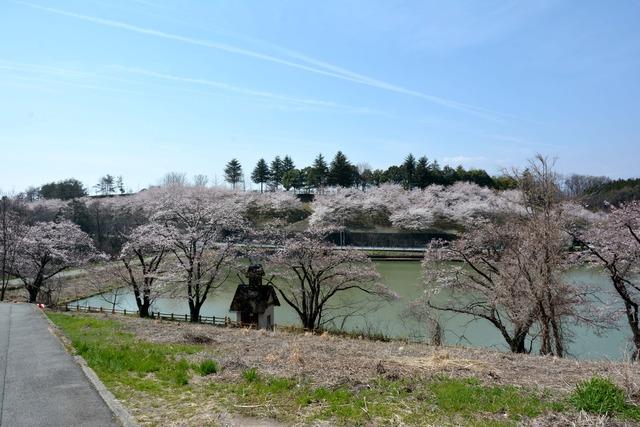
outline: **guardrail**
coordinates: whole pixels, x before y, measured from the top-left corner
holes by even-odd
[[[122,315],[139,316],[139,310],[133,310],[121,309],[87,306],[89,305],[69,304],[63,304],[60,308],[66,311],[72,311],[92,313],[120,314]],[[256,325],[250,324],[245,324],[232,320],[227,316],[222,317],[212,316],[204,316],[200,315],[197,323],[221,326],[249,327]],[[166,313],[150,311],[149,318],[154,319],[170,321],[189,322],[191,321],[189,314]]]

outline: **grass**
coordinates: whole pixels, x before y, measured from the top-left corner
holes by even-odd
[[[143,341],[126,331],[121,323],[88,315],[48,313],[49,317],[62,329],[71,342],[75,351],[83,357],[108,387],[134,411],[135,416],[149,417],[149,405],[157,411],[156,423],[184,422],[203,413],[213,413],[223,410],[257,418],[272,417],[286,422],[309,424],[325,420],[337,425],[361,425],[374,424],[502,426],[515,425],[520,421],[551,412],[563,412],[577,409],[613,415],[626,419],[640,420],[639,408],[626,404],[624,393],[607,380],[594,379],[580,385],[569,398],[557,400],[543,391],[527,390],[511,386],[488,386],[475,379],[441,377],[428,379],[413,377],[390,379],[380,376],[363,380],[362,384],[348,383],[334,387],[320,386],[304,378],[286,378],[270,376],[252,368],[234,374],[231,369],[223,375],[214,375],[224,368],[215,360],[207,358],[198,363],[190,363],[191,355],[211,354],[215,349],[209,345],[162,344]]]
[[[557,407],[554,402],[544,397],[512,387],[486,387],[473,380],[462,380],[442,377],[431,382],[407,380],[388,380],[380,378],[367,386],[357,388],[346,386],[332,387],[317,387],[296,379],[254,376],[254,369],[244,372],[245,383],[227,386],[224,390],[237,396],[241,407],[247,408],[244,415],[260,417],[265,415],[264,408],[275,408],[277,413],[283,414],[285,421],[301,421],[297,419],[288,419],[286,414],[297,413],[302,416],[305,424],[327,419],[340,425],[363,425],[373,422],[383,425],[396,423],[400,421],[409,425],[421,425],[425,423],[444,424],[457,420],[456,424],[483,426],[494,426],[513,425],[526,418],[532,418]],[[211,384],[211,388],[219,388],[220,384]]]
[[[602,377],[595,377],[578,384],[570,399],[571,403],[579,410],[583,410],[587,412],[612,416],[640,421],[640,407],[627,403],[624,391],[610,380]]]
[[[199,346],[178,344],[160,345],[137,340],[132,334],[122,331],[122,326],[118,322],[93,318],[88,316],[72,316],[55,313],[47,313],[52,321],[62,329],[70,340],[76,352],[84,358],[90,366],[107,385],[123,384],[138,390],[147,391],[179,387],[188,384],[190,377],[190,364],[181,356],[195,353],[199,350]]]
[[[429,387],[435,398],[436,403],[441,410],[448,414],[462,414],[469,417],[475,413],[487,412],[494,414],[501,414],[515,420],[525,417],[533,418],[550,408],[549,402],[545,402],[542,396],[537,396],[526,393],[514,386],[483,386],[473,379],[444,379],[432,383]]]
[[[205,376],[217,373],[221,370],[220,369],[219,364],[214,360],[208,359],[203,361],[198,365],[196,369],[200,374],[201,376]]]
[[[244,379],[249,383],[254,383],[259,381],[260,379],[258,372],[256,368],[251,368],[249,369],[244,371],[243,374]]]

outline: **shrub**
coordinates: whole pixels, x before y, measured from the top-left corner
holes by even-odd
[[[250,383],[257,382],[259,381],[259,376],[258,372],[256,368],[253,368],[246,370],[243,372],[243,376],[246,381]]]
[[[579,383],[571,396],[571,400],[573,404],[578,410],[582,410],[593,413],[610,415],[612,414],[625,412],[627,408],[624,391],[608,379],[600,377],[594,377],[589,380]]]
[[[200,374],[202,376],[204,376],[217,373],[220,369],[218,363],[214,360],[208,359],[203,361],[198,365],[196,369]]]

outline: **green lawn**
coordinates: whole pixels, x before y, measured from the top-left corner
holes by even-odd
[[[252,368],[232,378],[219,375],[225,368],[216,360],[215,345],[158,344],[142,341],[125,331],[123,325],[116,320],[106,320],[84,315],[47,314],[59,326],[72,343],[74,351],[81,355],[102,380],[136,415],[140,416],[139,400],[145,401],[145,408],[168,412],[159,418],[165,421],[187,419],[203,409],[201,402],[216,402],[209,410],[214,411],[222,409],[246,416],[275,418],[281,421],[311,423],[316,420],[330,420],[340,425],[393,424],[423,425],[428,424],[494,426],[515,425],[521,420],[538,416],[546,412],[573,410],[570,398],[555,401],[543,391],[525,390],[510,386],[485,386],[475,379],[436,378],[429,380],[414,378],[389,379],[379,376],[365,385],[347,384],[336,387],[323,387],[312,384],[303,378],[282,378],[267,376]],[[209,356],[198,363],[190,362],[196,354]]]

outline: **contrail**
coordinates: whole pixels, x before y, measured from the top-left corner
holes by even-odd
[[[100,18],[48,7],[24,1],[14,0],[14,2],[33,8],[101,25],[170,40],[209,48],[254,58],[310,72],[356,83],[388,91],[419,98],[453,109],[485,118],[491,120],[501,120],[494,116],[504,116],[504,114],[471,105],[410,89],[353,72],[344,68],[311,58],[293,51],[289,51],[289,55],[316,66],[311,66],[295,62],[247,49],[227,44],[178,35],[149,28],[141,27],[118,21]]]
[[[206,86],[238,93],[246,95],[271,99],[281,101],[297,104],[326,108],[357,112],[377,112],[364,107],[358,107],[345,105],[327,101],[305,98],[297,98],[265,91],[254,90],[226,83],[200,78],[185,77],[153,71],[145,69],[119,66],[115,66],[114,69],[161,79]]]
[[[301,106],[320,108],[342,113],[371,114],[396,118],[392,114],[370,108],[347,105],[334,102],[309,98],[301,98],[284,95],[271,92],[252,89],[223,82],[200,78],[187,77],[164,73],[146,69],[115,65],[108,67],[113,70],[165,80],[210,87],[253,97],[263,98]],[[140,81],[119,78],[109,75],[55,67],[7,61],[0,59],[0,70],[21,71],[74,79],[99,78],[131,84],[140,84]],[[84,83],[58,81],[58,83],[88,88],[98,88]],[[104,86],[100,89],[107,90]],[[119,90],[110,88],[109,90]],[[133,92],[121,90],[125,92]]]

